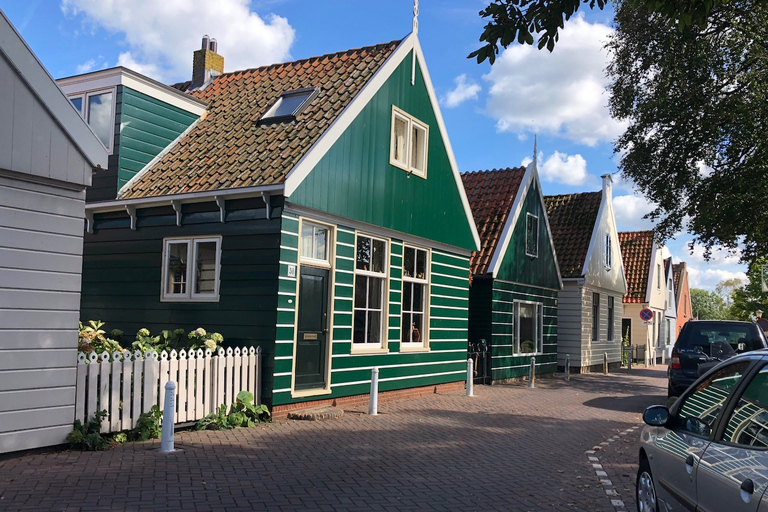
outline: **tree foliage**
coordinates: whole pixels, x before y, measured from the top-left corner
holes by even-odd
[[[762,315],[768,319],[768,293],[763,292],[761,286],[761,265],[768,264],[768,259],[760,258],[751,264],[747,275],[748,279],[748,283],[739,288],[735,289],[732,294],[732,302],[730,308],[730,312],[733,317],[742,320],[750,320],[758,309],[762,310],[766,313]]]
[[[537,37],[539,50],[546,47],[551,53],[559,39],[559,31],[563,29],[564,25],[581,7],[587,6],[591,9],[598,8],[602,10],[608,2],[604,0],[492,0],[490,4],[478,14],[488,21],[479,39],[486,44],[470,54],[468,58],[476,58],[478,63],[488,60],[493,64],[501,46],[505,48],[514,43],[532,45]],[[705,27],[711,11],[728,0],[633,0],[636,5],[643,6],[666,20],[667,25],[683,29],[690,26]]]
[[[730,315],[723,299],[717,293],[693,287],[690,291],[693,317],[700,320],[714,320],[729,319]]]
[[[733,0],[711,8],[705,28],[693,25],[681,30],[669,26],[663,16],[626,1],[616,4],[616,31],[608,46],[613,55],[607,72],[611,80],[609,107],[614,118],[628,121],[628,129],[615,143],[615,152],[621,156],[620,169],[645,197],[658,206],[648,216],[657,223],[657,235],[664,240],[685,229],[694,235],[694,243],[701,243],[709,253],[717,244],[733,250],[743,244],[742,260],[750,261],[768,249],[768,230],[762,229],[768,220],[768,209],[761,206],[768,193],[768,139],[765,135],[768,121],[768,4],[757,0]]]

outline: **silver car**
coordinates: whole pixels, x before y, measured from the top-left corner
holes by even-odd
[[[647,408],[642,417],[646,424],[641,435],[639,454],[639,467],[636,483],[637,511],[642,512],[675,511],[728,512],[768,512],[768,372],[768,349],[739,355],[721,363],[693,383],[671,407],[655,406]]]

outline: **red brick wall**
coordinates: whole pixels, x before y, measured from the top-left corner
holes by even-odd
[[[272,411],[272,418],[275,420],[286,420],[288,414],[295,411],[319,407],[329,406],[352,409],[369,406],[369,394],[361,394],[352,396],[320,400],[275,406]],[[378,398],[379,403],[388,401],[419,397],[431,394],[446,393],[453,392],[464,391],[466,384],[462,381],[450,383],[382,392],[379,393]]]

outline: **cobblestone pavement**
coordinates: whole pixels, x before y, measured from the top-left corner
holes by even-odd
[[[523,383],[475,387],[475,397],[454,393],[380,403],[378,416],[370,416],[363,410],[347,410],[340,419],[319,422],[281,421],[259,427],[221,432],[178,432],[175,437],[176,453],[159,454],[159,441],[123,445],[104,452],[53,451],[0,458],[0,510],[80,510],[85,511],[108,510],[270,510],[372,511],[387,510],[612,511],[636,509],[633,499],[637,432],[625,433],[639,424],[644,406],[665,401],[664,366],[609,374],[575,375],[569,383],[559,378],[538,378],[534,390]],[[595,464],[607,475],[598,476]],[[595,454],[586,454],[598,445]]]

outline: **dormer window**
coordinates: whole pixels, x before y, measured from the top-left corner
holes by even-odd
[[[282,94],[267,112],[260,118],[260,123],[268,123],[289,122],[294,121],[297,117],[317,94],[319,89],[314,87],[289,91]]]
[[[390,164],[426,179],[428,136],[428,126],[412,116],[393,106],[392,110]]]
[[[111,152],[112,148],[112,142],[114,135],[115,114],[114,103],[114,89],[90,92],[84,94],[69,96],[69,100],[91,128],[105,147]]]

